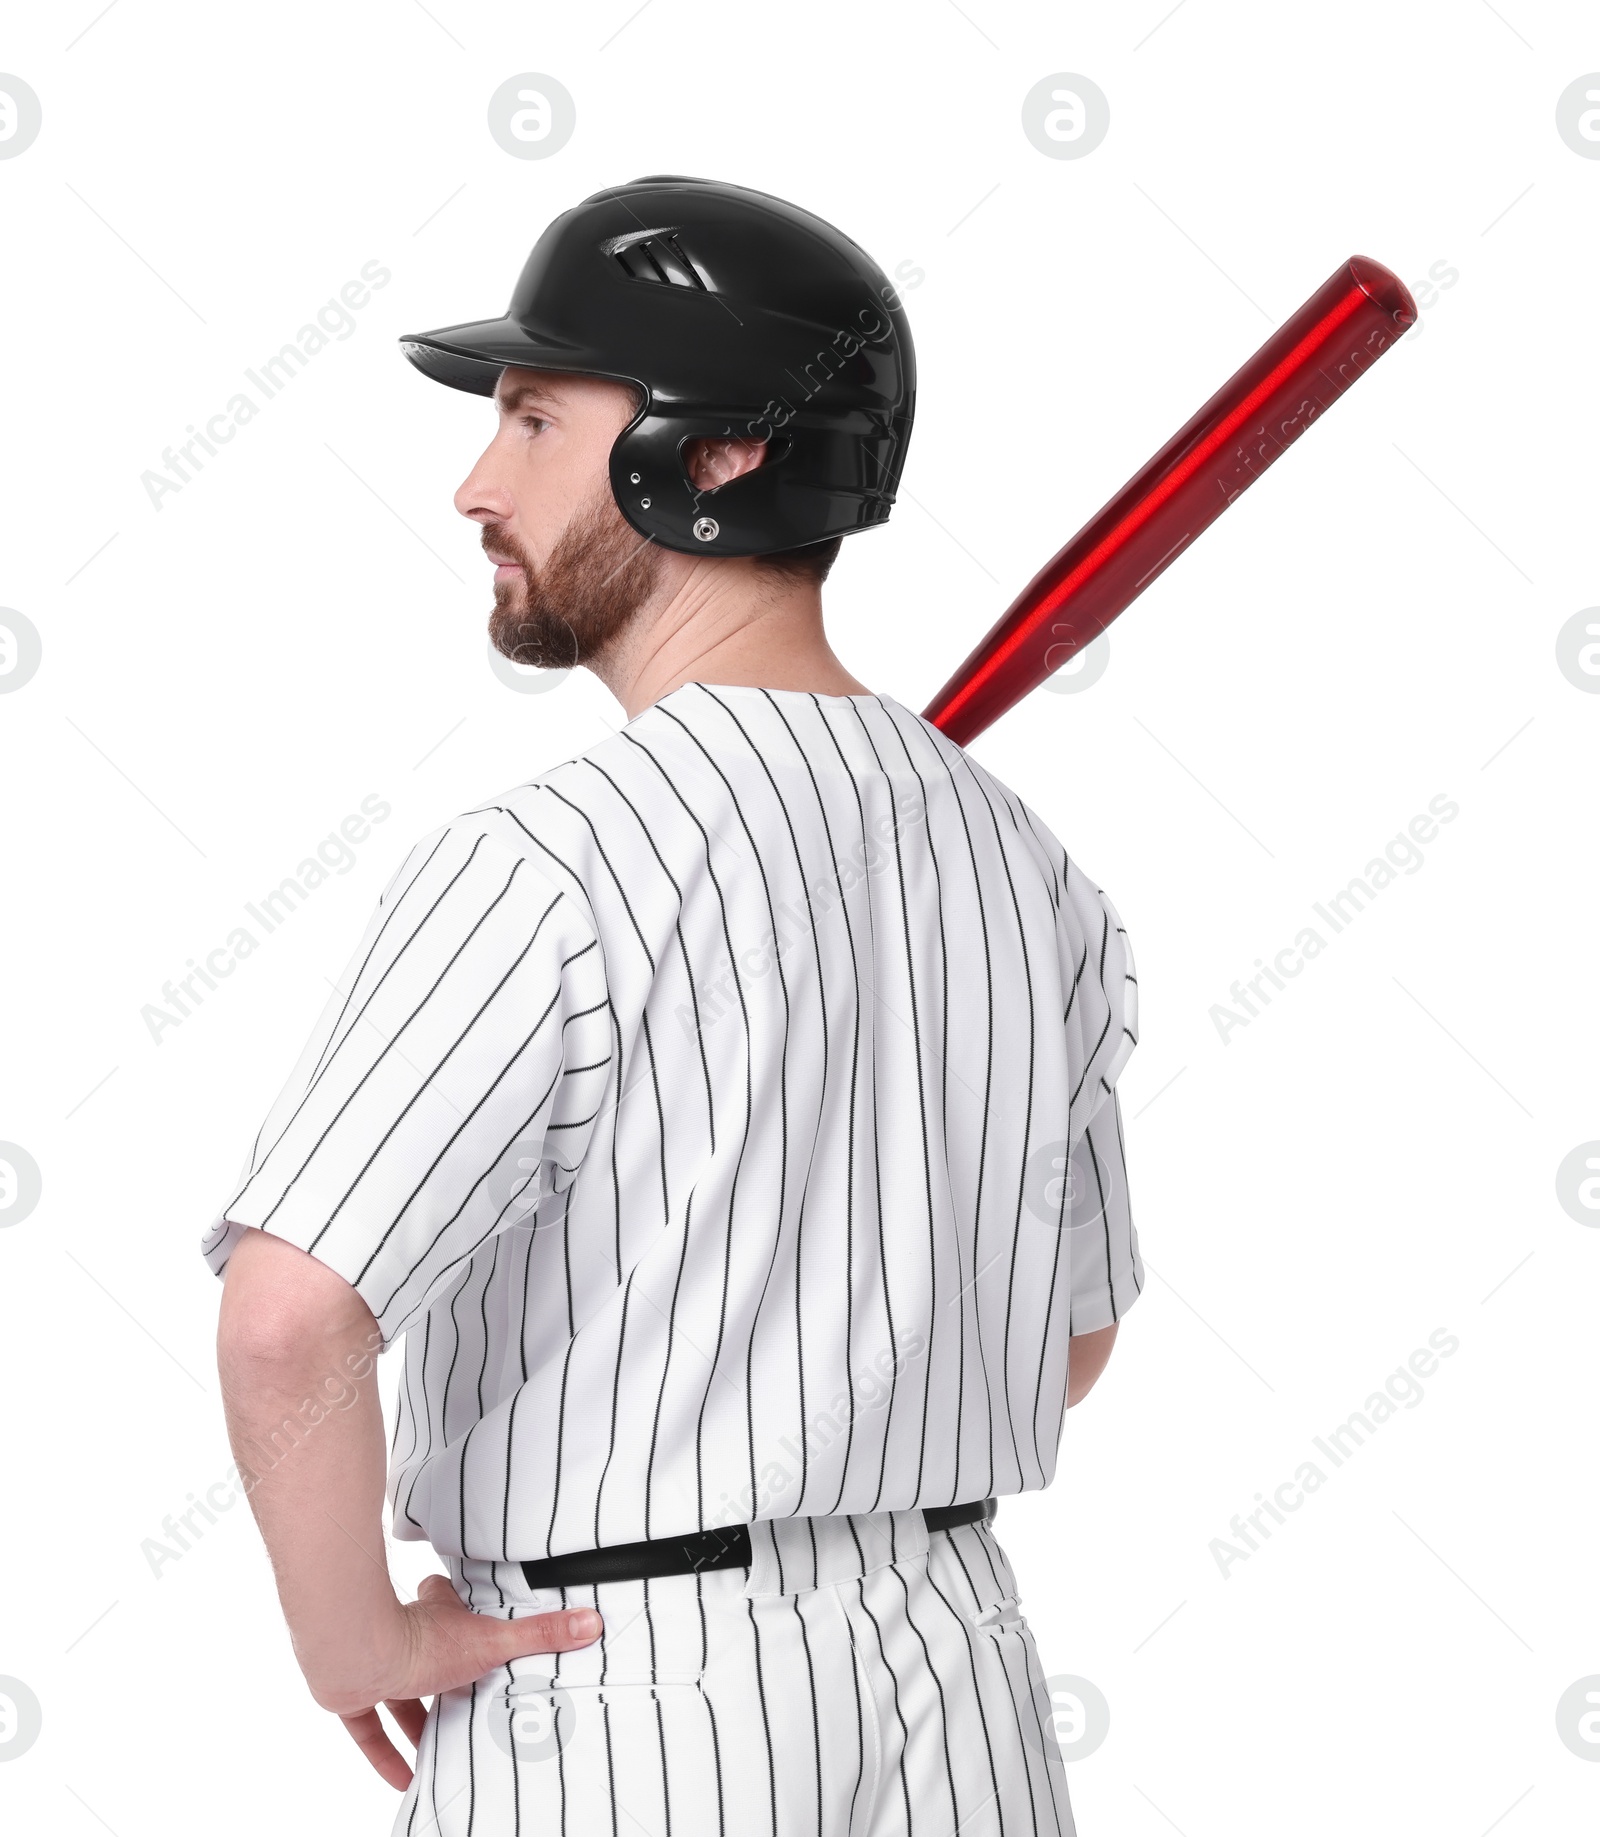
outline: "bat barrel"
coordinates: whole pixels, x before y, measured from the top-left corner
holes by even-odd
[[[1402,281],[1382,264],[1357,254],[1339,267],[1311,296],[1036,576],[923,712],[926,718],[963,746],[1098,635],[1417,319],[1416,305]]]

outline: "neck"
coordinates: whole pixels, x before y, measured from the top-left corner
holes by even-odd
[[[617,697],[630,720],[675,688],[690,682],[802,690],[831,696],[872,693],[846,670],[826,640],[819,587],[812,583],[773,582],[745,561],[728,559],[714,564],[694,563],[669,589],[662,603],[647,602],[625,631],[587,666]]]

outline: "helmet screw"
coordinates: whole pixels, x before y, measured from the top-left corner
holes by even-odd
[[[641,508],[646,509],[650,509],[652,500],[648,497],[644,497],[640,501]]]
[[[719,525],[715,519],[708,517],[701,517],[693,524],[693,533],[698,540],[705,541],[711,541],[719,534]]]
[[[641,482],[641,475],[637,472],[630,473],[630,483],[637,484]]]

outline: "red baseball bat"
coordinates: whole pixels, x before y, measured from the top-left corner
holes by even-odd
[[[1399,277],[1374,260],[1357,255],[1342,264],[1079,533],[1038,573],[924,711],[924,717],[964,746],[1101,632],[1415,321],[1418,309]]]

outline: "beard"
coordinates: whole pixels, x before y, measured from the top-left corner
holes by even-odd
[[[656,545],[636,532],[622,516],[607,488],[572,515],[542,567],[536,566],[520,543],[503,527],[490,525],[483,529],[483,545],[511,558],[523,578],[496,582],[488,632],[495,649],[518,665],[568,670],[604,654],[630,626],[659,581],[663,559]]]

